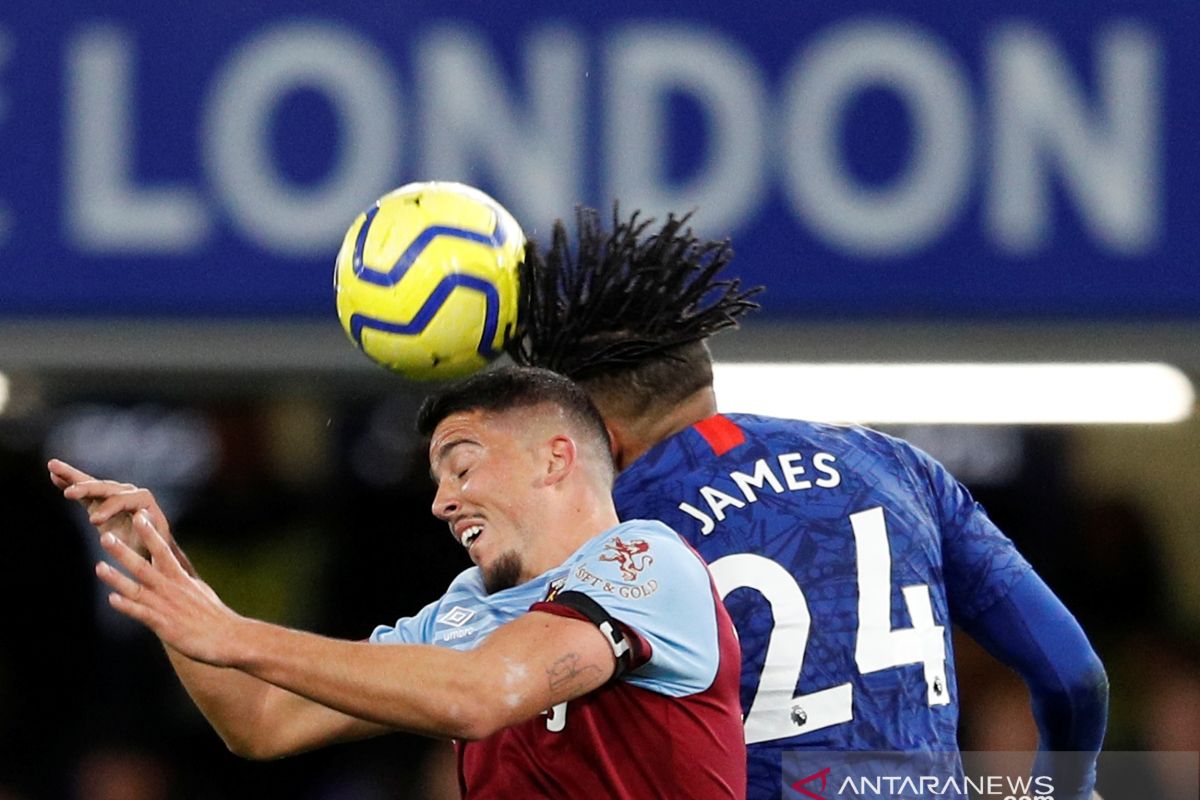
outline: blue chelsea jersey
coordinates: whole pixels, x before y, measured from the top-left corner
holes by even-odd
[[[705,557],[737,628],[743,654],[741,696],[750,761],[750,797],[779,796],[781,752],[791,749],[896,751],[955,750],[958,708],[951,645],[951,623],[976,616],[1004,594],[1030,567],[969,494],[937,461],[905,442],[866,428],[731,414],[711,417],[654,446],[619,476],[614,492],[620,517],[658,518],[679,532]]]

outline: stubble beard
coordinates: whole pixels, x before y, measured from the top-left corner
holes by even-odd
[[[512,551],[508,551],[496,558],[492,564],[485,568],[481,568],[485,591],[490,594],[518,585],[522,566],[518,555]]]

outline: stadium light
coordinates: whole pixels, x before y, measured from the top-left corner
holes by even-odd
[[[1196,394],[1188,377],[1176,367],[1159,363],[859,363],[721,362],[714,366],[714,383],[720,410],[838,422],[936,424],[1164,424],[1186,420],[1192,412]]]

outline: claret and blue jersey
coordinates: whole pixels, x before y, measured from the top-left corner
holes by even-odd
[[[458,743],[460,786],[466,796],[485,798],[548,797],[643,798],[647,797],[742,798],[745,791],[745,754],[738,710],[739,655],[734,629],[701,559],[677,534],[658,521],[627,521],[590,539],[561,565],[517,587],[487,594],[478,567],[462,572],[441,598],[414,615],[373,631],[372,642],[433,644],[465,651],[475,647],[497,628],[531,611],[580,617],[579,606],[565,600],[583,595],[621,630],[630,651],[622,673],[601,688],[479,741]]]
[[[963,487],[933,458],[898,439],[864,428],[732,414],[713,416],[659,443],[618,476],[615,495],[621,518],[659,518],[679,532],[705,557],[737,628],[743,654],[741,694],[749,752],[751,797],[777,797],[780,792],[780,753],[793,749],[894,751],[955,750],[958,708],[951,644],[951,624],[974,618],[1007,592],[1031,568]]]

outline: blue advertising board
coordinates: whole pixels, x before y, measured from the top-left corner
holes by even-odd
[[[696,210],[693,223],[705,237],[731,237],[737,254],[732,271],[766,287],[765,311],[781,319],[910,319],[1107,320],[1200,318],[1200,90],[1200,4],[1170,0],[1143,2],[803,2],[730,5],[713,1],[372,3],[356,0],[176,3],[18,3],[0,10],[0,317],[315,318],[332,314],[332,261],[352,218],[388,189],[417,179],[462,180],[490,191],[538,238],[579,203],[655,213]]]

